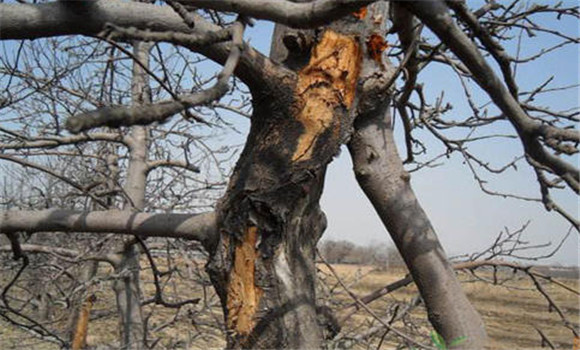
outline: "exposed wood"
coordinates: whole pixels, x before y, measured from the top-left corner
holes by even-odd
[[[75,329],[72,345],[72,350],[78,350],[82,349],[86,347],[86,340],[88,332],[89,321],[90,317],[90,312],[93,306],[96,301],[96,297],[93,293],[85,300],[81,307]]]
[[[335,108],[344,108],[348,110],[353,103],[360,66],[362,52],[356,39],[352,36],[343,35],[330,30],[326,30],[320,41],[313,50],[309,64],[299,72],[296,93],[300,106],[296,119],[300,121],[304,127],[304,132],[300,135],[297,146],[292,157],[293,161],[307,160],[311,158],[314,144],[322,133],[332,127],[332,136],[336,139],[340,136],[340,120],[334,124]]]
[[[228,328],[243,336],[248,336],[255,326],[255,314],[258,308],[258,305],[263,292],[261,288],[255,284],[255,262],[258,257],[258,251],[256,247],[258,236],[258,228],[250,225],[247,229],[242,241],[236,243],[234,256],[235,258],[234,266],[230,274],[228,285],[227,310],[227,322]]]

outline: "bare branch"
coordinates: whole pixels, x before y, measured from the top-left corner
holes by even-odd
[[[220,32],[224,29],[212,24],[199,15],[191,12],[192,18],[196,24],[194,29],[190,28],[174,10],[167,6],[163,7],[139,2],[129,2],[114,0],[102,0],[89,2],[63,1],[53,2],[42,4],[10,4],[0,3],[0,22],[2,26],[0,33],[0,39],[31,39],[67,35],[78,35],[97,36],[111,24],[120,28],[133,28],[156,32],[166,33],[170,32],[200,35],[211,35],[207,32]],[[249,85],[260,86],[268,77],[263,74],[274,69],[281,71],[282,67],[277,67],[267,58],[246,44],[239,64],[235,74]],[[212,45],[188,46],[188,48],[200,53],[223,65],[230,55],[231,45],[222,43]]]
[[[206,249],[212,249],[216,241],[215,224],[215,214],[211,212],[200,214],[174,214],[140,213],[115,210],[84,212],[65,210],[50,209],[41,211],[0,211],[0,233],[25,232],[31,233],[40,232],[59,232],[115,233],[133,235],[138,235],[144,237],[158,237],[179,238],[200,241]]]
[[[181,3],[201,8],[238,13],[246,16],[268,20],[298,28],[312,28],[329,23],[376,1],[377,0],[317,0],[310,2],[304,3],[288,1],[266,0],[224,0],[220,1],[210,0],[177,0]]]
[[[574,129],[561,129],[537,121],[529,117],[518,102],[509,92],[474,44],[467,36],[454,22],[448,12],[444,1],[440,0],[431,1],[420,1],[404,2],[403,4],[432,30],[470,70],[474,78],[481,88],[485,90],[493,101],[497,105],[512,124],[518,133],[524,148],[529,157],[563,179],[574,192],[579,193],[580,172],[577,167],[548,152],[540,142],[540,138],[576,143],[580,142],[580,134]]]
[[[75,133],[102,126],[115,127],[137,125],[145,125],[155,122],[163,122],[168,118],[188,108],[209,103],[222,97],[229,90],[228,81],[232,75],[241,55],[243,35],[243,22],[237,21],[232,27],[233,37],[232,47],[223,69],[218,76],[216,84],[211,88],[189,95],[179,96],[179,100],[175,101],[167,101],[153,104],[149,104],[127,107],[123,106],[113,107],[108,106],[97,110],[70,117],[66,123],[66,127],[70,132]]]

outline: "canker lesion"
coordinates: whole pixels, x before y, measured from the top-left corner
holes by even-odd
[[[292,157],[292,161],[310,160],[317,138],[328,129],[333,127],[333,136],[338,137],[340,133],[340,119],[335,117],[335,109],[340,108],[349,109],[354,101],[357,80],[360,70],[360,65],[362,52],[358,41],[354,36],[344,35],[327,29],[318,43],[313,49],[309,63],[299,73],[296,91],[299,106],[295,118],[302,123],[304,130],[298,140],[298,144]]]
[[[83,303],[80,309],[78,318],[76,324],[72,342],[72,350],[79,350],[85,348],[87,340],[88,330],[89,323],[91,310],[97,299],[95,295],[91,293],[86,299]]]
[[[255,282],[255,263],[258,257],[258,252],[256,246],[259,232],[257,226],[249,226],[246,230],[244,235],[241,241],[235,243],[234,254],[234,265],[230,273],[227,290],[227,325],[229,330],[235,332],[236,335],[244,337],[249,335],[255,326],[255,317],[263,291]]]

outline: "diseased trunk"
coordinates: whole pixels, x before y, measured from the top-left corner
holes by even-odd
[[[319,348],[321,336],[316,321],[314,286],[316,278],[314,262],[315,246],[325,227],[325,218],[318,205],[326,166],[316,167],[292,165],[291,154],[286,151],[293,148],[286,145],[293,139],[281,139],[279,134],[273,138],[255,137],[255,149],[247,148],[237,166],[235,178],[224,201],[220,204],[219,231],[221,236],[219,244],[208,266],[209,273],[222,301],[228,330],[228,346],[232,348]],[[276,135],[273,122],[258,134],[269,133]],[[254,117],[272,117],[271,113],[257,112]]]
[[[390,114],[386,109],[358,117],[355,123],[355,131],[349,145],[357,180],[391,235],[410,271],[426,304],[429,319],[435,329],[443,336],[447,343],[460,337],[466,337],[465,341],[455,348],[477,349],[485,347],[486,335],[484,325],[480,317],[468,300],[462,289],[428,218],[419,203],[410,185],[410,176],[405,170],[396,149],[392,131]]]
[[[278,27],[275,32],[276,39],[271,56],[285,66],[273,72],[268,72],[271,82],[268,86],[252,87],[254,109],[251,128],[245,148],[237,164],[226,194],[218,207],[218,227],[220,239],[207,267],[209,274],[222,302],[228,331],[228,348],[273,348],[316,349],[322,346],[322,333],[317,321],[315,298],[316,269],[314,263],[315,247],[327,223],[319,205],[327,165],[350,136],[354,111],[361,102],[355,97],[359,87],[376,80],[384,81],[383,73],[375,71],[383,66],[376,52],[369,52],[369,37],[383,22],[357,16],[347,16],[324,29],[301,31]],[[383,7],[377,5],[378,11],[384,11]]]
[[[218,209],[218,225],[220,240],[208,266],[208,271],[222,301],[228,330],[228,346],[232,348],[278,348],[315,349],[321,346],[321,331],[317,323],[315,297],[316,269],[314,263],[316,245],[326,225],[325,217],[319,206],[326,167],[336,153],[350,125],[348,111],[353,102],[360,62],[360,45],[354,37],[327,30],[321,35],[308,63],[296,76],[291,74],[273,78],[276,82],[260,91],[254,91],[254,111],[250,133],[244,150],[236,167],[228,190]]]
[[[78,283],[81,289],[77,294],[76,292],[71,303],[71,312],[68,320],[67,337],[70,341],[71,345],[74,342],[75,336],[79,327],[79,321],[83,308],[83,303],[88,299],[91,294],[91,291],[88,285],[97,272],[99,263],[96,261],[88,261],[82,264]]]

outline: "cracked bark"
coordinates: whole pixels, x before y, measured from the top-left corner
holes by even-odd
[[[322,332],[318,323],[315,299],[316,270],[314,262],[315,247],[326,226],[326,219],[319,206],[326,168],[352,131],[353,110],[364,101],[357,101],[356,90],[369,76],[382,77],[373,70],[380,66],[372,57],[366,57],[366,39],[374,27],[371,20],[362,21],[353,15],[317,31],[302,31],[280,26],[276,28],[274,35],[282,38],[286,47],[274,43],[271,57],[284,65],[277,75],[270,75],[269,86],[251,87],[254,101],[251,129],[245,147],[235,168],[227,193],[219,204],[217,214],[219,241],[206,268],[222,301],[228,332],[228,348],[279,348],[314,349],[322,346]]]
[[[208,271],[221,298],[228,328],[228,346],[232,348],[320,348],[321,333],[317,323],[314,289],[316,278],[314,262],[315,246],[325,227],[325,218],[318,205],[322,189],[325,169],[340,145],[341,116],[345,117],[347,108],[334,97],[340,94],[332,82],[325,82],[316,93],[328,99],[329,105],[312,105],[300,97],[301,87],[309,86],[309,79],[317,80],[307,72],[297,76],[287,76],[281,82],[268,87],[269,93],[262,98],[255,99],[251,130],[244,150],[236,167],[228,190],[218,209],[218,229],[220,240],[208,266]],[[337,54],[331,54],[330,60],[341,61]],[[331,41],[322,41],[325,49]],[[344,52],[349,58],[351,52]]]

